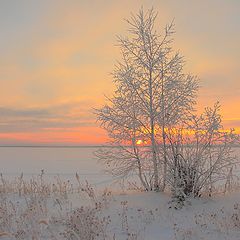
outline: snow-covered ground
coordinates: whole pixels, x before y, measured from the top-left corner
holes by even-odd
[[[222,194],[220,189],[219,194],[212,198],[204,197],[200,199],[189,199],[183,208],[176,210],[171,202],[171,197],[167,194],[151,192],[142,192],[135,190],[127,190],[127,183],[113,184],[113,179],[102,172],[103,168],[96,161],[93,156],[92,149],[85,150],[73,149],[19,149],[15,151],[9,148],[1,149],[0,163],[3,174],[0,179],[0,239],[11,240],[45,239],[59,240],[68,239],[93,240],[97,239],[104,240],[201,240],[240,240],[240,191],[236,185],[231,193]],[[45,169],[45,173],[41,176],[41,169]]]
[[[94,188],[86,182],[81,182],[78,175],[74,182],[66,181],[56,177],[53,182],[46,181],[43,176],[35,176],[32,180],[26,180],[21,176],[12,181],[5,180],[2,176],[0,186],[0,238],[9,240],[14,239],[51,239],[56,240],[71,239],[92,240],[96,239],[105,240],[111,239],[126,240],[196,240],[200,239],[225,240],[240,240],[240,193],[237,189],[230,193],[224,194],[220,194],[213,198],[189,199],[183,208],[176,210],[171,202],[171,198],[167,194],[152,192],[142,192],[135,190],[104,189],[99,190]]]

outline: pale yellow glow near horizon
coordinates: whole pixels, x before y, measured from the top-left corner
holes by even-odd
[[[97,144],[107,141],[107,135],[98,127],[92,109],[98,107],[104,103],[104,94],[110,95],[114,88],[110,74],[113,70],[114,66],[120,55],[116,42],[116,35],[126,35],[128,26],[123,19],[138,11],[141,6],[147,9],[153,7],[158,11],[157,28],[161,31],[166,24],[175,19],[176,31],[174,47],[184,55],[186,60],[186,71],[198,75],[201,85],[198,101],[198,112],[202,111],[205,106],[211,106],[217,101],[221,101],[224,124],[227,128],[233,127],[240,128],[240,77],[239,64],[240,50],[239,46],[240,38],[240,32],[235,30],[240,26],[240,1],[233,0],[227,1],[218,0],[188,1],[166,1],[162,0],[154,1],[129,1],[125,0],[121,1],[74,1],[52,0],[32,1],[2,0],[0,8],[0,25],[1,29],[0,48],[1,52],[0,61],[0,144],[41,143]]]

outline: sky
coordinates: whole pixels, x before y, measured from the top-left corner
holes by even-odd
[[[0,121],[0,145],[45,144],[86,145],[102,144],[107,141],[106,133],[99,128],[92,110],[104,104],[104,94],[111,95],[114,88],[110,74],[113,70],[115,62],[120,58],[116,35],[127,35],[127,23],[123,20],[129,17],[131,13],[135,13],[143,6],[145,10],[154,7],[158,14],[157,25],[160,32],[166,24],[174,19],[176,31],[174,47],[184,55],[186,62],[185,71],[195,74],[199,77],[201,88],[199,92],[197,108],[199,112],[206,106],[212,106],[216,101],[220,101],[222,108],[223,123],[226,128],[234,127],[240,131],[240,68],[239,64],[240,52],[240,0],[203,0],[199,1],[185,0],[128,1],[90,0],[1,0],[0,5]]]

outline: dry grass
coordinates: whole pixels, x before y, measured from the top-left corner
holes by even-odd
[[[6,180],[1,173],[0,192],[0,238],[14,239],[18,240],[57,239],[81,239],[85,240],[90,239],[92,240],[97,239],[106,239],[106,228],[110,218],[101,217],[100,214],[103,209],[107,207],[112,198],[111,192],[106,190],[97,196],[93,187],[87,182],[81,183],[77,174],[76,176],[77,184],[75,188],[70,181],[64,181],[58,176],[54,178],[54,182],[50,183],[44,179],[44,172],[26,181],[23,174],[11,181]],[[75,209],[72,208],[72,202],[68,199],[72,197],[84,201],[86,206],[81,206]]]
[[[240,204],[237,203],[231,208],[226,209],[222,208],[207,212],[200,212],[194,215],[190,226],[180,225],[181,221],[169,220],[168,212],[179,212],[183,210],[176,210],[163,211],[159,208],[149,209],[134,207],[129,207],[128,201],[124,200],[117,202],[110,191],[106,190],[98,192],[86,181],[81,183],[80,178],[76,173],[76,179],[75,183],[62,180],[59,176],[55,177],[52,183],[46,180],[43,171],[41,174],[30,179],[26,180],[22,174],[10,182],[1,175],[0,186],[0,239],[15,240],[105,240],[145,240],[144,235],[147,228],[152,224],[160,224],[160,222],[169,221],[169,226],[172,230],[174,240],[186,240],[209,239],[213,233],[223,237],[223,239],[236,239],[231,237],[234,232],[240,234]],[[239,188],[237,182],[227,191],[232,191]],[[110,210],[115,203],[114,214]],[[221,194],[225,191],[219,190]]]

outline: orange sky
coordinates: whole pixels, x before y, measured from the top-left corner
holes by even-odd
[[[106,141],[106,134],[98,128],[91,110],[103,104],[103,94],[110,94],[113,89],[110,73],[119,55],[116,45],[116,34],[126,34],[127,26],[123,19],[128,18],[131,12],[136,12],[142,6],[149,9],[152,5],[159,13],[158,20],[159,29],[175,17],[176,29],[175,46],[186,58],[186,70],[199,76],[202,88],[199,93],[199,111],[205,106],[210,105],[219,100],[222,106],[222,113],[225,126],[240,128],[240,69],[239,65],[240,49],[240,34],[238,30],[240,23],[240,1],[234,0],[226,1],[222,0],[184,1],[173,0],[167,1],[161,0],[151,1],[127,0],[121,1],[51,0],[32,1],[4,0],[0,2],[0,27],[1,31],[0,44],[0,145],[9,144],[98,144]]]

